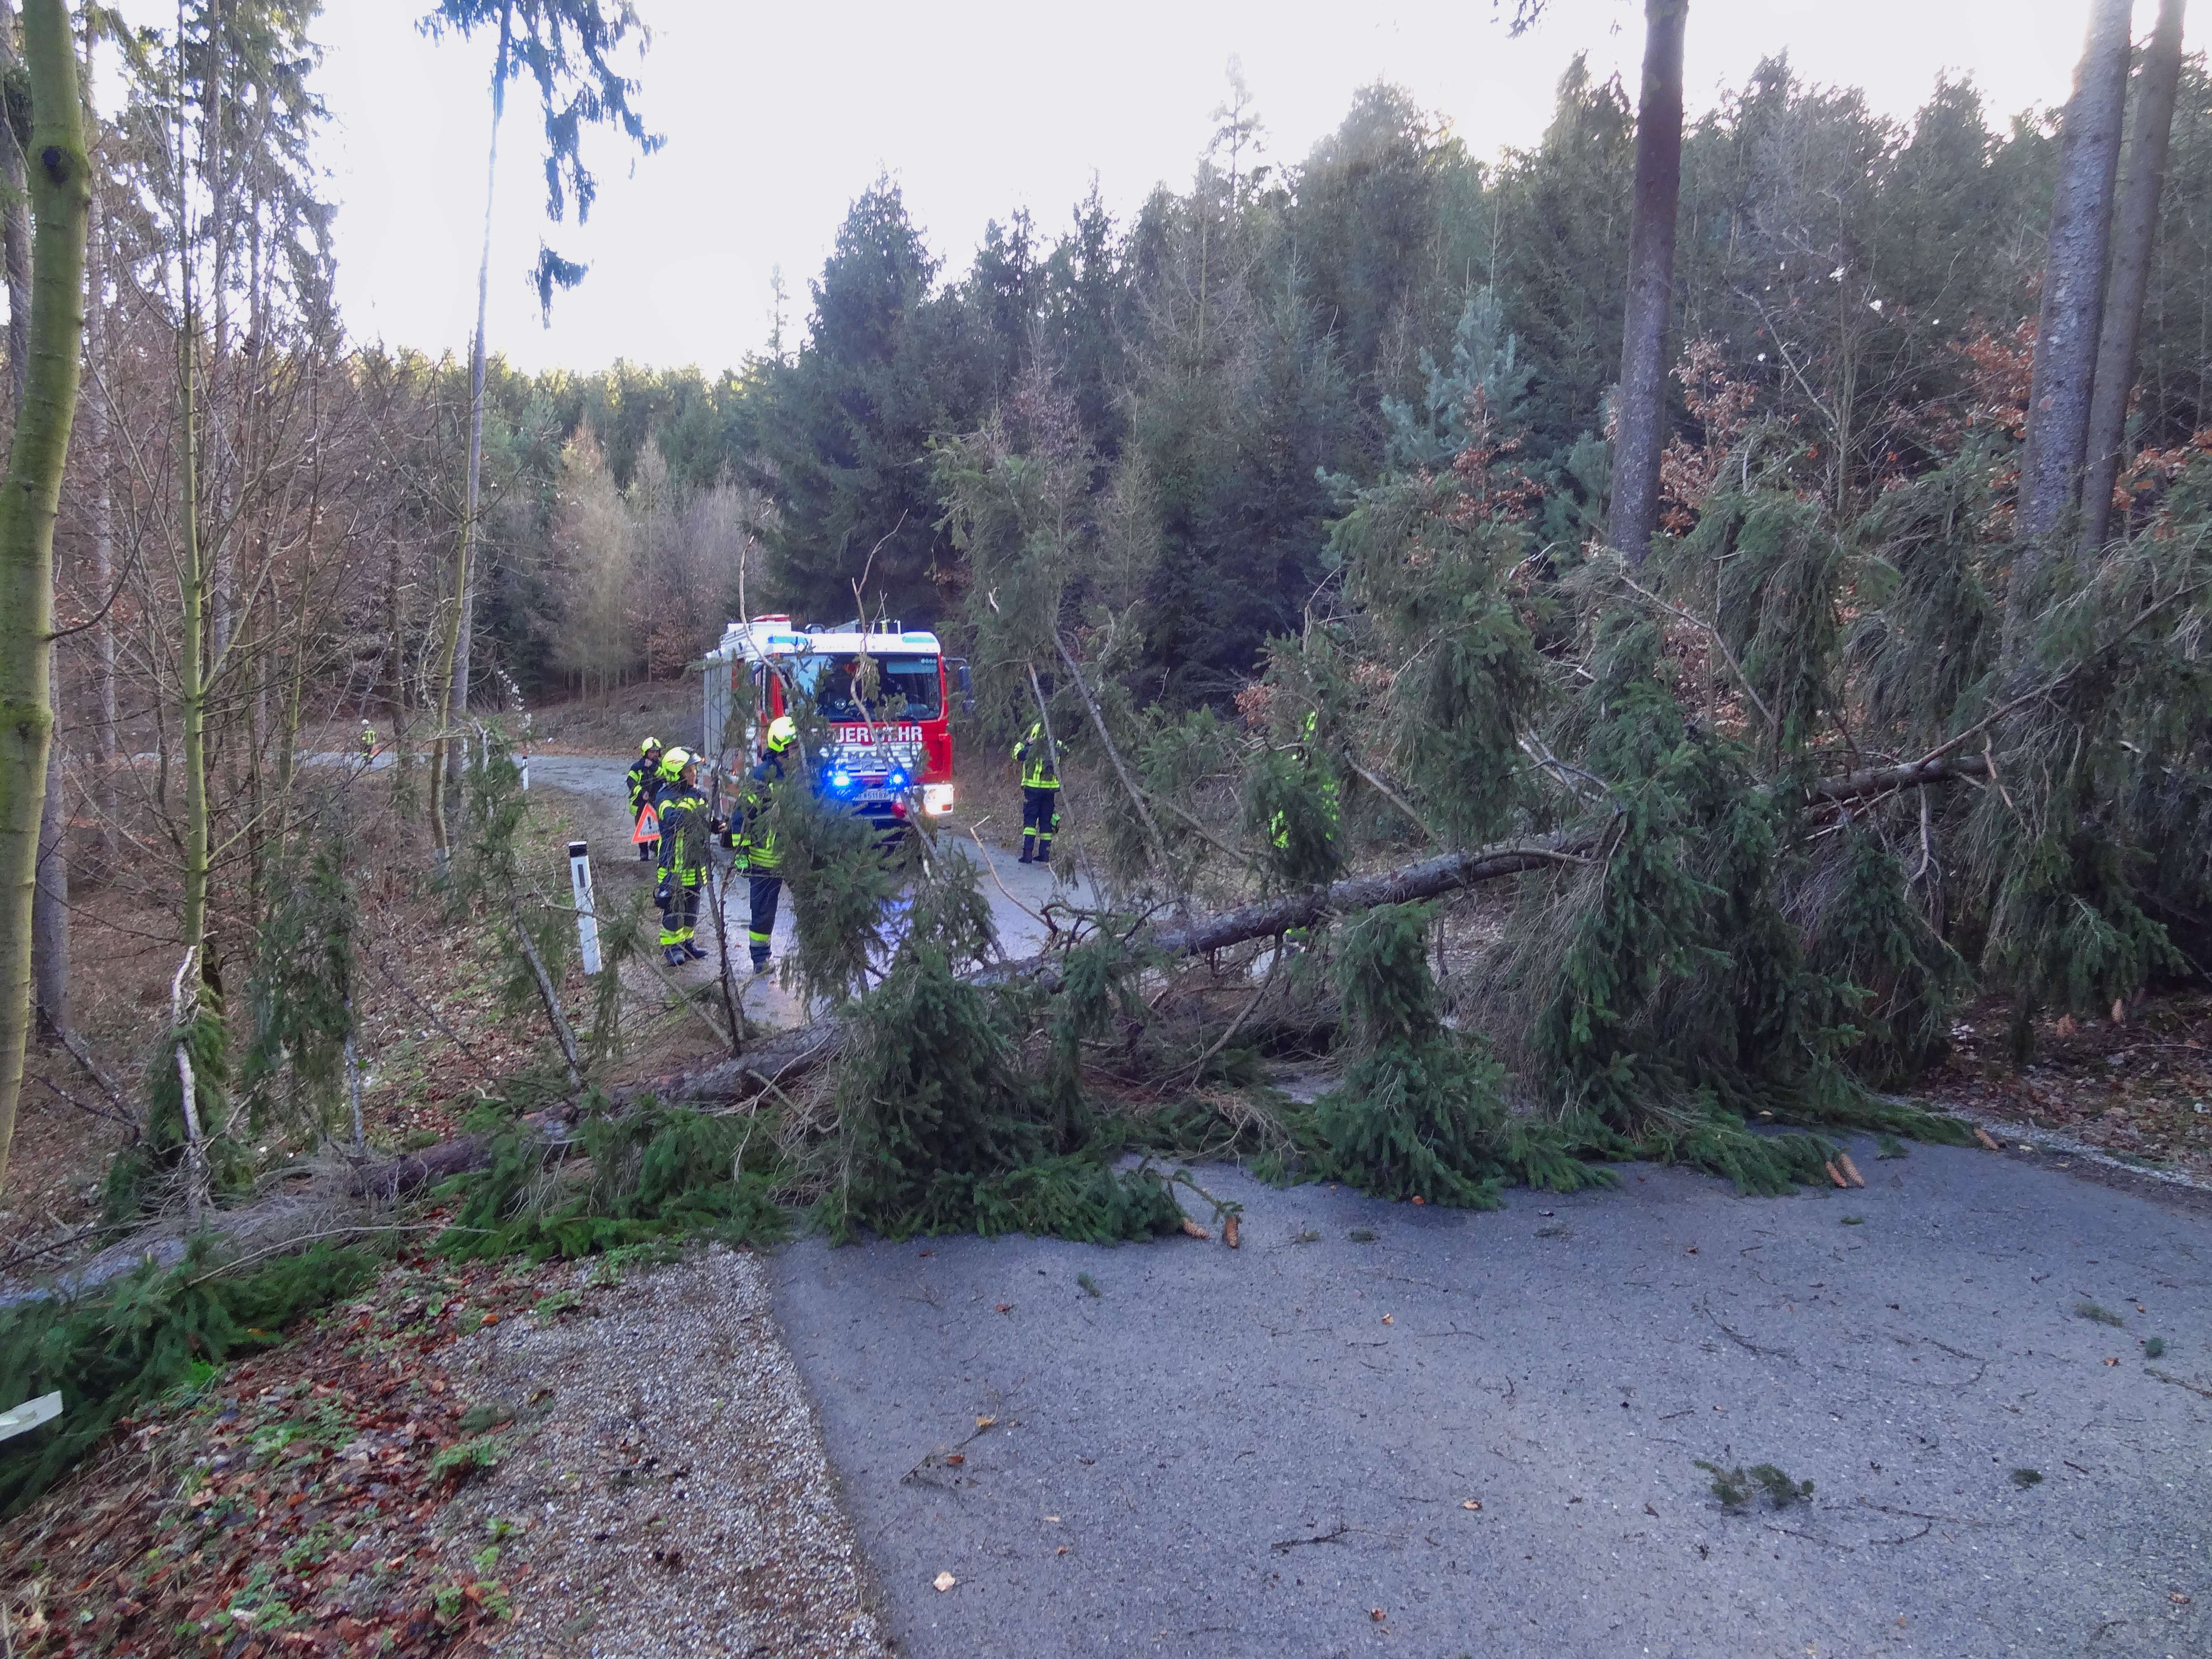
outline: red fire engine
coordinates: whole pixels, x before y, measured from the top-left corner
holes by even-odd
[[[950,718],[955,695],[967,696],[967,664],[946,658],[933,632],[906,629],[896,621],[799,629],[786,615],[767,615],[727,624],[720,644],[705,656],[702,754],[714,757],[726,789],[743,776],[763,750],[767,724],[806,698],[831,729],[827,751],[806,757],[823,792],[849,801],[854,810],[889,829],[917,817],[948,815],[954,805],[954,754]],[[750,708],[750,723],[732,727],[732,708]],[[876,692],[864,700],[865,668],[872,670]]]

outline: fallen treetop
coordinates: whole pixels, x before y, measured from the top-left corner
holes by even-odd
[[[1585,864],[1601,847],[1612,824],[1605,817],[1548,834],[1468,851],[1443,854],[1381,872],[1343,878],[1328,885],[1287,893],[1139,934],[1138,942],[1166,957],[1199,955],[1317,925],[1328,916],[1438,896],[1501,878],[1548,866]],[[624,1103],[649,1095],[665,1102],[739,1101],[791,1082],[832,1059],[840,1048],[841,1022],[832,1015],[768,1038],[738,1055],[691,1070],[643,1080],[618,1093]],[[1812,801],[1833,806],[1952,778],[1988,776],[1987,764],[1978,757],[1939,757],[1860,770],[1817,781],[1807,791]],[[999,981],[1024,980],[1056,989],[1057,958],[1044,955],[994,964],[972,977]]]
[[[1501,878],[1546,867],[1587,864],[1601,848],[1612,825],[1607,817],[1548,834],[1470,851],[1444,854],[1374,874],[1346,878],[1328,885],[1283,894],[1170,927],[1144,931],[1134,941],[1164,957],[1195,956],[1314,926],[1328,916],[1435,897]],[[666,1103],[744,1103],[781,1089],[832,1061],[842,1046],[842,1022],[834,1014],[763,1038],[737,1055],[678,1073],[641,1079],[614,1091],[617,1106],[650,1098]],[[467,1134],[414,1153],[354,1169],[340,1180],[339,1189],[351,1203],[386,1204],[488,1163],[494,1146],[490,1136]],[[1990,775],[1981,757],[1947,756],[1860,770],[1817,781],[1806,793],[1814,803],[1837,806],[1926,783]],[[1059,958],[1050,954],[994,963],[969,976],[979,981],[1024,981],[1057,990]],[[75,1292],[137,1265],[145,1249],[143,1237],[109,1250],[70,1281]],[[570,1140],[574,1107],[532,1115],[551,1151]],[[212,1223],[214,1230],[234,1237],[249,1234],[258,1206],[225,1213]]]

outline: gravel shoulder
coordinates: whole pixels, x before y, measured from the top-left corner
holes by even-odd
[[[759,1257],[717,1247],[632,1277],[615,1293],[592,1293],[592,1310],[489,1329],[458,1347],[451,1362],[468,1394],[514,1413],[519,1445],[447,1519],[457,1531],[483,1537],[512,1526],[531,1577],[489,1648],[500,1656],[732,1656],[736,1659],[874,1659],[885,1653],[866,1576],[798,1373],[770,1315],[769,1283]]]
[[[908,1655],[2198,1655],[2212,1648],[2212,1229],[2201,1204],[2090,1184],[2027,1158],[1924,1146],[1891,1161],[1857,1144],[1866,1189],[1749,1200],[1694,1174],[1629,1167],[1623,1190],[1563,1197],[1515,1191],[1494,1214],[1393,1206],[1323,1186],[1277,1191],[1221,1169],[1200,1178],[1245,1205],[1241,1250],[1179,1238],[1109,1250],[1027,1238],[793,1247],[774,1261],[776,1313],[821,1413],[850,1513],[882,1582],[890,1632]],[[1807,1502],[1724,1512],[1696,1462],[1774,1466],[1814,1486]]]

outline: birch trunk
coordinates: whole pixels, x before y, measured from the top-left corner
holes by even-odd
[[[31,905],[53,718],[51,699],[53,532],[81,373],[86,228],[91,191],[70,17],[66,0],[27,0],[22,12],[25,65],[35,114],[29,187],[34,224],[24,398],[11,444],[7,488],[0,495],[0,1184],[3,1184],[18,1105],[30,1016]]]

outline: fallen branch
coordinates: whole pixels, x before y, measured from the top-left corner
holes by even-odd
[[[1937,755],[1897,765],[1862,769],[1817,781],[1807,792],[1812,801],[1838,804],[1927,783],[1957,778],[1986,779],[1991,775],[1988,763],[1980,756],[1955,757]]]

